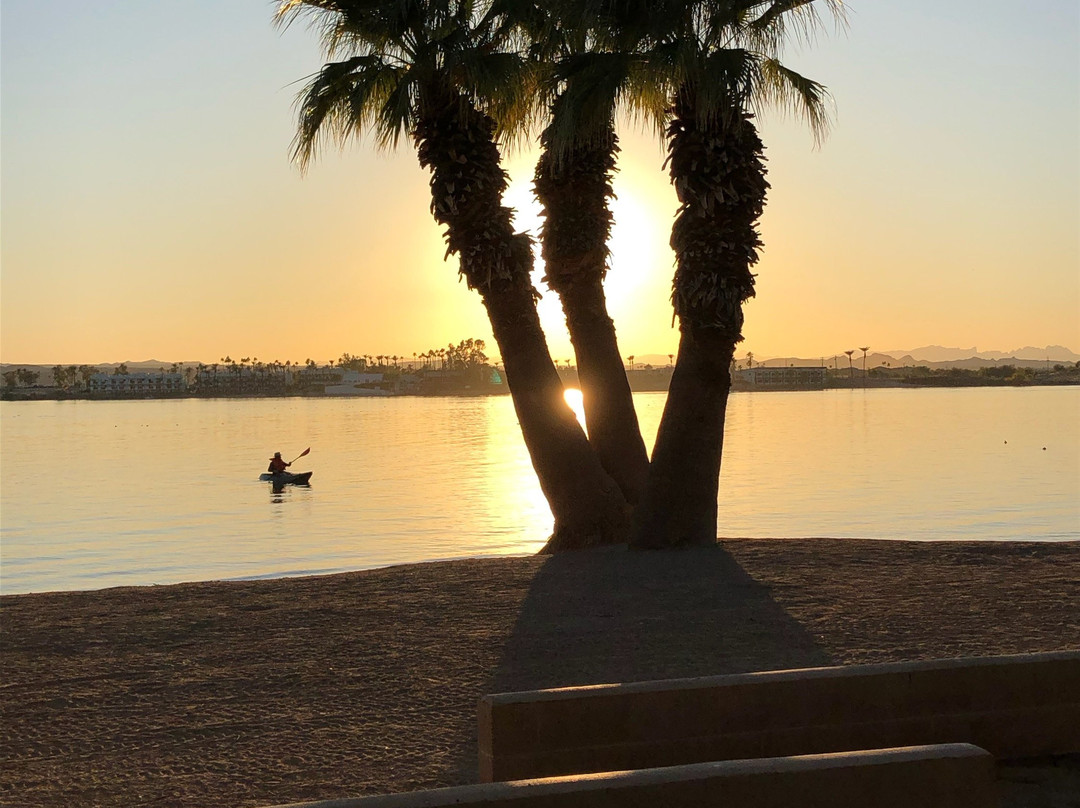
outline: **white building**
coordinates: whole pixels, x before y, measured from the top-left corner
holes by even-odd
[[[351,370],[338,370],[337,374],[341,377],[336,383],[324,385],[325,394],[329,396],[346,396],[373,397],[394,395],[394,392],[382,373],[370,373]]]
[[[827,379],[827,368],[817,366],[798,366],[776,367],[758,366],[753,368],[738,371],[738,376],[751,390],[791,390],[824,389]]]

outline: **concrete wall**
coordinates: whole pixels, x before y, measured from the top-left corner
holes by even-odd
[[[695,808],[710,806],[729,808],[898,808],[990,808],[996,804],[992,756],[970,745],[956,744],[828,755],[705,763],[647,770],[571,776],[511,783],[494,783],[407,793],[299,804],[306,808],[442,808],[446,806],[481,808]]]
[[[999,758],[1018,758],[1080,751],[1080,650],[1033,655],[807,669],[654,682],[606,685],[484,696],[479,707],[480,781],[487,782],[577,773],[637,769],[700,762],[958,742],[976,744]]]

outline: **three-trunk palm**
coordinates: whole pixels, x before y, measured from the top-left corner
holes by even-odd
[[[324,66],[301,95],[296,154],[303,165],[312,157],[321,138],[331,135],[339,139],[371,130],[383,145],[393,145],[402,133],[412,137],[422,166],[429,169],[433,216],[446,227],[447,252],[459,255],[461,276],[481,295],[499,348],[525,443],[556,522],[551,546],[585,546],[624,539],[627,503],[609,476],[605,474],[567,404],[538,319],[530,276],[532,261],[529,236],[513,232],[511,211],[501,201],[507,182],[496,143],[496,117],[512,117],[515,108],[524,108],[531,86],[527,64],[514,52],[500,47],[506,21],[486,7],[462,0],[285,0],[278,9],[278,20],[288,21],[301,12],[312,12],[321,25],[329,57],[347,57]]]

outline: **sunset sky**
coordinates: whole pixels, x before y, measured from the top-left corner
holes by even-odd
[[[322,65],[316,35],[301,24],[283,32],[273,28],[271,0],[4,0],[0,20],[0,360],[10,363],[99,363],[126,360],[215,361],[224,356],[320,362],[348,353],[409,355],[469,337],[492,339],[480,299],[457,280],[457,259],[444,263],[441,233],[428,212],[427,178],[407,141],[391,155],[362,142],[324,152],[303,177],[289,159],[299,82]],[[997,0],[852,0],[847,29],[786,53],[786,64],[828,85],[837,106],[833,131],[818,149],[801,123],[770,112],[761,119],[772,187],[762,226],[765,247],[740,353],[818,357],[868,344],[874,350],[907,349],[929,344],[999,350],[1059,343],[1080,352],[1080,8],[1074,0],[1043,0],[1023,7]],[[662,166],[664,150],[652,132],[624,127],[608,298],[624,355],[667,354],[678,344],[669,301],[673,256],[667,244],[676,201]],[[520,228],[537,230],[530,185],[535,152],[521,151],[506,158]],[[548,293],[540,307],[554,358],[572,357],[555,296]]]

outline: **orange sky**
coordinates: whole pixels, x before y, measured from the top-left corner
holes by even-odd
[[[288,159],[298,81],[321,64],[314,35],[300,26],[281,34],[270,26],[270,6],[261,0],[229,4],[167,0],[144,7],[109,1],[88,5],[69,0],[5,0],[2,23],[2,191],[0,225],[0,360],[44,364],[132,360],[215,361],[222,356],[321,362],[348,353],[408,355],[469,337],[491,339],[480,299],[459,283],[428,210],[427,178],[407,144],[394,154],[379,154],[362,142],[323,155],[303,178]],[[945,12],[927,0],[894,8],[868,3],[851,6],[849,32],[787,55],[787,63],[830,86],[838,109],[833,132],[819,150],[799,124],[770,113],[761,119],[771,180],[756,298],[748,304],[744,348],[758,355],[826,356],[863,344],[882,350],[937,344],[1005,350],[1058,343],[1080,351],[1080,67],[1076,59],[1080,13],[1073,4],[1051,0],[1021,14],[964,0]],[[678,344],[669,301],[673,256],[666,245],[676,204],[653,135],[628,128],[623,134],[609,300],[624,355],[667,354]],[[520,227],[536,231],[529,186],[535,154],[524,152],[507,158]],[[555,296],[547,294],[540,307],[554,358],[572,357]]]

